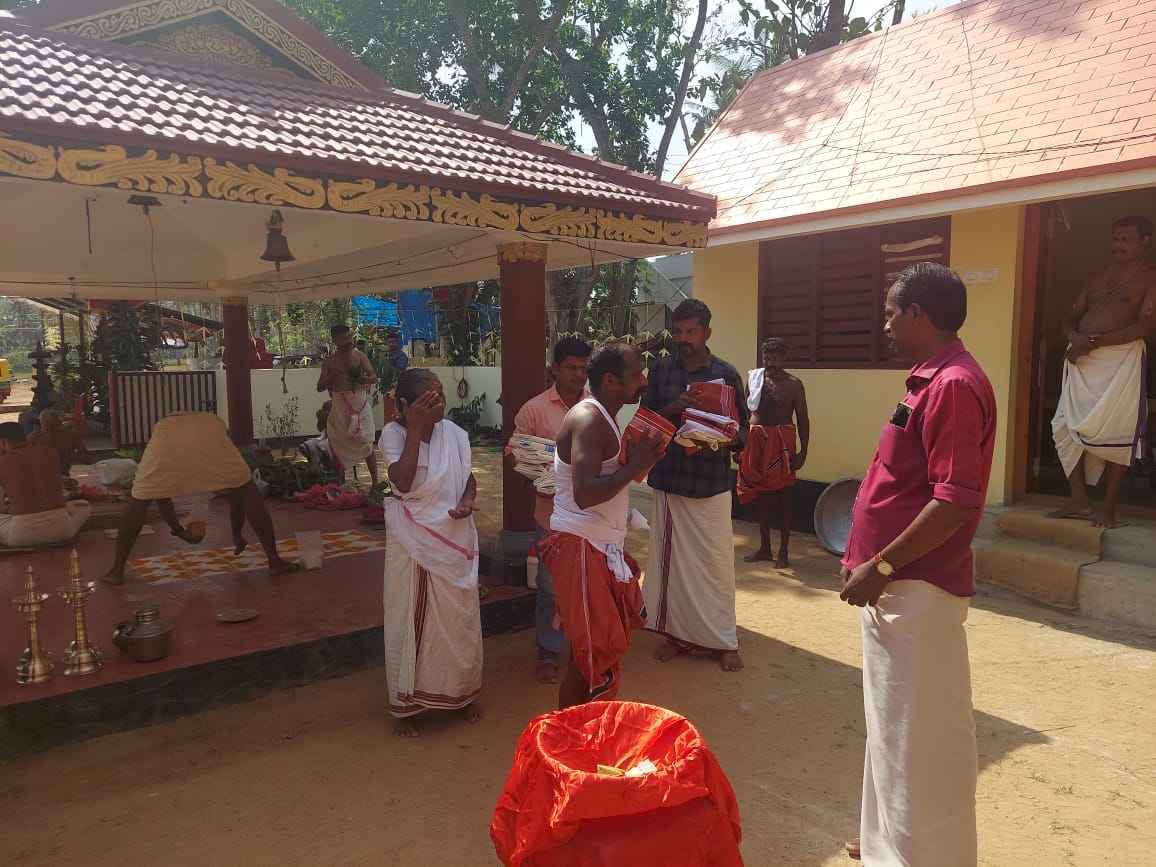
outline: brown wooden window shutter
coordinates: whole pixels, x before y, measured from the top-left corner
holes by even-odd
[[[763,242],[760,246],[758,341],[770,336],[783,337],[789,348],[789,364],[800,367],[831,368],[903,367],[906,363],[893,357],[882,336],[884,292],[900,271],[916,261],[931,261],[948,264],[950,218],[943,217]]]

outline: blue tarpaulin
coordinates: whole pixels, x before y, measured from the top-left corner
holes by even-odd
[[[353,303],[358,323],[399,329],[402,345],[407,345],[415,336],[433,344],[437,338],[437,326],[430,289],[402,291],[398,296],[400,302],[383,300],[367,296],[354,296]]]

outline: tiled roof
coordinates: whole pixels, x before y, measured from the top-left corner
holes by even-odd
[[[193,61],[150,50],[92,41],[0,21],[0,128],[92,142],[142,146],[292,167],[320,168],[328,174],[440,186],[529,200],[615,209],[650,215],[679,215],[702,221],[713,215],[713,200],[706,196],[623,169],[398,91],[367,93]]]
[[[974,0],[954,5],[904,24],[757,74],[689,158],[674,180],[719,197],[719,214],[711,226],[711,235],[850,209],[860,210],[918,198],[940,198],[1004,186],[1029,185],[1063,177],[1156,165],[1156,2],[1132,0]]]

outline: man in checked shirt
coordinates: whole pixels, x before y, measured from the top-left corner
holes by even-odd
[[[686,651],[703,651],[718,655],[723,671],[738,671],[744,666],[738,652],[735,606],[735,558],[731,517],[731,450],[705,448],[689,456],[683,446],[672,442],[665,456],[649,474],[648,483],[654,492],[651,542],[643,587],[648,617],[647,629],[663,634],[668,640],[654,655],[663,663]],[[696,383],[720,379],[735,389],[740,424],[745,429],[749,418],[742,379],[735,368],[709,351],[711,312],[705,303],[690,298],[674,309],[672,330],[677,352],[653,363],[642,404],[680,426],[683,411],[700,405]]]

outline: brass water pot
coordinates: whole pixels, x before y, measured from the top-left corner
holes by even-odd
[[[139,606],[134,612],[133,621],[116,624],[113,634],[113,644],[125,651],[137,662],[146,662],[158,660],[167,655],[173,629],[172,625],[161,619],[158,605]]]

